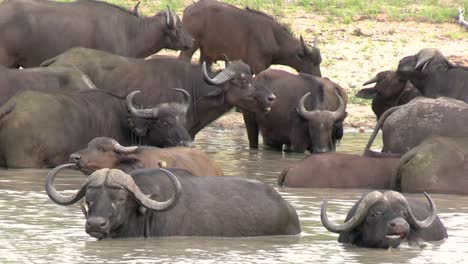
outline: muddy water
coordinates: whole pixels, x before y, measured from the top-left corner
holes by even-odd
[[[202,263],[402,263],[468,263],[468,196],[432,195],[436,203],[440,217],[447,227],[450,238],[446,241],[428,244],[423,248],[417,248],[404,245],[391,251],[363,249],[337,243],[337,235],[326,231],[320,224],[319,210],[322,200],[326,198],[330,201],[329,216],[332,220],[342,221],[349,208],[366,190],[301,189],[284,188],[278,190],[298,210],[303,232],[298,236],[246,238],[198,238],[186,237],[141,239],[122,239],[99,241],[87,235],[84,230],[85,221],[78,205],[68,206],[58,206],[50,201],[44,191],[44,181],[47,170],[9,170],[0,172],[0,263]],[[277,174],[288,164],[295,160],[301,159],[304,155],[279,153],[265,149],[248,150],[246,136],[240,131],[219,131],[213,129],[205,131],[198,135],[197,146],[205,150],[222,165],[227,175],[237,175],[258,179],[275,186]],[[369,134],[347,133],[338,150],[350,153],[361,153]],[[73,189],[78,187],[84,176],[74,172],[66,172],[57,183],[63,189]]]

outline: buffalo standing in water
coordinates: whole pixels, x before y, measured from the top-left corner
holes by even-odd
[[[426,198],[429,202],[429,206],[413,198],[407,198],[395,191],[389,191],[382,193],[378,191],[373,191],[362,197],[351,209],[346,218],[345,223],[341,224],[334,224],[329,221],[326,213],[327,201],[324,201],[321,212],[321,221],[325,228],[332,232],[339,233],[338,241],[341,243],[350,243],[361,247],[380,248],[398,247],[403,240],[407,241],[411,244],[419,244],[423,241],[439,241],[448,237],[446,229],[436,214],[435,206],[429,195],[425,193]]]
[[[84,197],[88,208],[82,207],[86,220],[86,233],[97,238],[180,236],[207,236],[230,237],[278,235],[295,235],[301,232],[298,216],[292,206],[286,201],[270,186],[259,181],[233,177],[196,177],[184,170],[176,169],[148,169],[132,171],[129,175],[117,169],[103,169],[92,173],[76,193],[70,196],[65,196],[58,193],[53,185],[54,178],[61,169],[75,165],[65,164],[50,171],[47,177],[46,191],[51,200],[60,205],[72,205]]]
[[[209,158],[207,154],[202,151],[195,148],[183,147],[160,148],[147,146],[135,146],[125,147],[121,145],[114,139],[105,137],[98,137],[90,141],[87,148],[76,152],[70,155],[70,161],[76,164],[79,170],[86,174],[90,174],[99,169],[106,168],[116,168],[128,173],[134,169],[145,168],[155,168],[164,167],[184,169],[197,176],[219,176],[223,175],[222,171],[218,164]]]
[[[68,3],[40,0],[7,0],[0,5],[0,64],[11,68],[39,66],[43,61],[58,55],[71,48],[79,46],[103,50],[124,56],[143,58],[153,54],[164,48],[179,50],[190,48],[192,44],[192,36],[184,30],[178,16],[170,10],[160,12],[154,16],[141,18],[135,13],[111,4],[99,1],[85,0]]]
[[[326,152],[335,150],[336,141],[341,139],[343,135],[343,121],[347,114],[345,110],[347,101],[346,92],[337,84],[326,78],[315,77],[307,74],[296,75],[280,70],[268,69],[255,77],[255,86],[268,87],[277,96],[277,100],[272,107],[270,112],[264,113],[254,113],[244,112],[244,119],[248,133],[250,148],[258,148],[258,135],[260,130],[264,144],[269,147],[280,150],[285,146],[286,150],[302,153],[306,150],[313,152]]]
[[[162,104],[150,109],[135,109],[132,104],[132,99],[136,91],[127,96],[127,102],[120,98],[98,89],[93,89],[67,93],[51,93],[32,91],[27,91],[13,97],[0,108],[0,166],[19,168],[36,168],[53,167],[68,161],[70,154],[77,150],[84,148],[91,139],[100,136],[106,136],[114,138],[126,145],[132,144],[132,131],[142,131],[144,125],[144,134],[141,139],[142,144],[161,146],[160,147],[193,144],[191,139],[184,127],[185,115],[190,97],[184,90],[177,90],[185,96],[185,103],[178,103]]]
[[[468,135],[468,104],[461,101],[446,97],[440,97],[436,99],[421,97],[417,97],[406,104],[388,109],[381,117],[377,123],[366,147],[365,155],[390,156],[397,156],[399,157],[410,149],[418,145],[428,137],[435,136],[458,137]],[[383,149],[381,153],[370,151],[370,148],[380,128],[382,128]]]
[[[223,59],[223,54],[232,59],[240,59],[247,63],[256,75],[273,64],[279,64],[291,66],[298,71],[321,77],[320,64],[322,60],[320,52],[316,45],[312,47],[306,44],[302,36],[298,39],[294,37],[290,29],[286,26],[282,25],[270,16],[264,13],[247,8],[244,10],[228,4],[209,0],[201,0],[187,7],[184,11],[182,24],[195,39],[193,47],[180,53],[180,58],[190,60],[196,50],[200,47],[200,63],[204,61],[209,65],[213,62]]]

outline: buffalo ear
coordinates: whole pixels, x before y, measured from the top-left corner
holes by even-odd
[[[365,89],[361,89],[355,96],[360,98],[367,99],[374,99],[377,93],[377,90],[373,88],[363,88]]]
[[[142,161],[136,158],[129,157],[125,156],[121,156],[119,161],[120,167],[121,170],[127,173],[128,173],[134,170],[144,168],[144,165]]]

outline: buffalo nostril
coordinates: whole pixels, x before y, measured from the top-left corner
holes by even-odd
[[[392,222],[388,224],[391,226],[389,227],[395,227],[396,225],[396,223]]]
[[[272,94],[268,96],[267,99],[269,102],[274,102],[276,100],[276,96],[273,94]]]
[[[79,162],[81,158],[82,157],[78,154],[75,153],[70,155],[70,160],[73,162]]]

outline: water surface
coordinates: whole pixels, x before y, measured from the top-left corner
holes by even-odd
[[[324,198],[329,200],[329,218],[335,221],[343,221],[348,210],[360,196],[368,190],[312,189],[276,188],[276,176],[291,162],[302,159],[304,155],[300,154],[275,152],[267,149],[249,150],[245,133],[241,130],[227,131],[208,129],[197,135],[197,146],[207,151],[211,157],[220,163],[226,175],[233,175],[257,179],[272,185],[295,207],[299,215],[303,232],[297,236],[286,236],[243,238],[216,238],[182,237],[142,239],[119,239],[99,241],[87,235],[84,230],[85,219],[77,205],[69,206],[59,206],[50,201],[44,190],[45,178],[48,170],[0,170],[0,263],[203,263],[426,263],[468,263],[468,196],[442,195],[431,195],[436,203],[440,217],[448,229],[449,239],[442,242],[430,243],[424,248],[410,247],[404,244],[397,249],[390,250],[364,249],[337,243],[337,234],[329,233],[320,223],[320,206]],[[370,134],[347,133],[339,147],[338,151],[361,154]],[[84,177],[78,173],[70,171],[61,175],[56,184],[60,189],[67,189],[66,193],[72,192],[78,188]],[[422,195],[413,195],[422,199]]]

